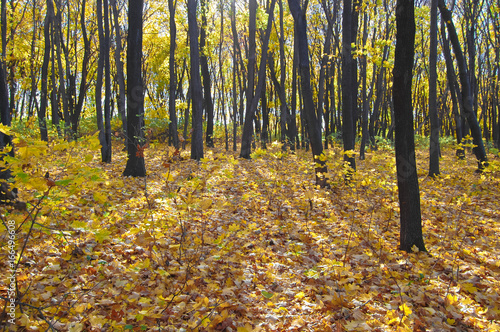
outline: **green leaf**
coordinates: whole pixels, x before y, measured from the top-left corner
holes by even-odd
[[[274,293],[267,292],[265,291],[261,291],[261,293],[265,298],[270,299],[274,296]]]

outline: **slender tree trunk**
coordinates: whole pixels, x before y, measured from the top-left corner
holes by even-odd
[[[236,28],[235,21],[235,0],[231,0],[231,28],[233,35],[233,66],[232,70],[233,76],[233,85],[232,89],[233,105],[233,151],[237,151],[236,137],[237,135],[237,114],[238,110],[237,99],[237,95],[236,76],[238,71],[237,50],[238,41]]]
[[[200,71],[200,51],[198,41],[198,29],[196,12],[197,10],[197,0],[188,0],[188,30],[190,45],[191,64],[192,118],[192,128],[191,151],[191,159],[200,160],[203,156],[203,138],[202,115],[202,104],[203,98]]]
[[[441,31],[443,51],[445,59],[447,74],[448,84],[450,89],[450,93],[452,101],[452,112],[454,116],[455,122],[455,126],[457,145],[456,156],[460,159],[465,159],[465,154],[464,150],[461,146],[462,138],[463,138],[462,131],[462,115],[460,110],[463,108],[458,106],[461,105],[460,99],[457,100],[457,94],[461,95],[458,85],[454,68],[452,61],[451,53],[449,45],[449,41],[446,37],[445,32],[445,23],[443,19],[441,19]]]
[[[115,32],[115,53],[114,53],[116,69],[116,78],[118,85],[117,100],[117,104],[118,112],[120,115],[124,137],[127,137],[127,125],[126,116],[125,99],[126,95],[125,88],[125,81],[123,68],[123,64],[121,58],[122,46],[121,29],[119,23],[119,13],[117,4],[117,0],[111,0],[110,4],[111,4],[113,13],[113,17]],[[125,140],[125,146],[127,146],[127,140]]]
[[[481,129],[474,112],[472,95],[466,67],[465,63],[465,59],[461,49],[459,41],[452,19],[451,12],[446,7],[443,0],[439,0],[438,5],[442,18],[446,23],[451,42],[454,50],[459,69],[459,73],[462,89],[462,98],[465,116],[470,128],[473,139],[474,146],[473,151],[478,161],[478,171],[482,170],[487,164],[487,158],[482,138]]]
[[[430,40],[429,71],[429,106],[430,128],[431,131],[430,136],[430,141],[429,152],[430,156],[429,163],[429,176],[434,177],[440,174],[439,167],[440,148],[439,141],[439,131],[440,131],[437,107],[437,27],[437,0],[431,0]]]
[[[128,16],[129,26],[127,48],[127,131],[128,135],[127,140],[127,148],[128,158],[126,167],[123,174],[125,176],[142,177],[146,176],[144,156],[145,143],[143,130],[144,122],[144,98],[142,74],[142,45],[143,35],[142,31],[143,25],[143,0],[129,0],[129,9]]]
[[[91,52],[90,38],[88,37],[86,27],[86,16],[85,10],[86,4],[86,0],[82,0],[82,6],[80,20],[81,27],[84,44],[84,52],[82,64],[81,77],[78,100],[76,107],[71,115],[72,133],[74,139],[76,139],[79,123],[87,90],[88,89],[87,80],[88,68],[90,60]]]
[[[397,175],[400,209],[400,249],[410,253],[414,245],[421,251],[426,251],[423,239],[422,232],[419,188],[415,157],[412,100],[412,72],[414,57],[415,25],[414,16],[414,0],[398,0],[396,8],[396,24],[397,28],[396,37],[395,62],[393,72],[393,93],[395,120],[395,144]]]
[[[41,71],[41,99],[40,108],[38,112],[38,118],[40,131],[42,140],[48,141],[48,134],[46,120],[46,112],[48,100],[48,69],[49,65],[51,44],[50,31],[52,23],[50,12],[50,9],[53,5],[51,0],[47,0],[47,12],[44,24],[44,40],[45,40],[43,61]]]
[[[103,75],[104,77],[105,92],[104,111],[104,117],[109,116],[109,97],[107,92],[109,83],[109,71],[109,47],[107,48],[106,32],[103,23],[108,19],[103,16],[103,5],[102,0],[97,0],[96,4],[99,41],[99,54],[97,72],[97,77],[95,91],[97,126],[99,130],[99,138],[101,145],[101,158],[103,162],[110,162],[111,160],[109,141],[108,140],[104,122],[108,122],[103,118],[102,95]],[[108,67],[106,75],[104,72],[106,66]],[[104,6],[106,7],[107,2]]]
[[[279,61],[280,65],[280,85],[281,87],[278,92],[280,99],[280,119],[281,141],[283,150],[286,150],[287,144],[291,139],[289,136],[287,140],[287,124],[289,116],[288,112],[289,113],[286,101],[285,85],[286,73],[285,61],[284,38],[284,34],[283,5],[283,0],[279,0],[279,11],[280,35],[279,39],[280,51]],[[272,62],[274,60],[270,59],[268,62]]]
[[[201,0],[200,4],[201,10],[201,17],[200,42],[199,46],[200,50],[200,63],[202,75],[203,83],[204,105],[206,116],[207,125],[206,128],[206,143],[207,147],[214,147],[213,137],[214,123],[214,109],[212,97],[211,92],[211,82],[210,73],[208,65],[208,59],[207,54],[208,52],[206,42],[206,25],[207,27],[206,11],[208,10],[205,3],[205,0]]]
[[[361,58],[361,72],[360,74],[362,82],[362,105],[363,109],[362,116],[362,138],[360,148],[360,160],[365,160],[365,147],[368,141],[368,123],[369,103],[367,97],[367,64],[366,55],[364,54]],[[368,14],[365,10],[363,21],[363,48],[367,47],[366,46],[368,35]]]
[[[0,60],[0,119],[2,124],[6,126],[11,126],[11,115],[9,107],[9,98],[7,88],[6,71],[5,67],[6,37],[6,0],[1,0],[1,20],[2,36],[1,40],[2,44],[2,52]],[[11,136],[7,135],[0,131],[0,148],[4,148],[9,145],[12,145],[12,141]],[[3,179],[7,179],[10,175],[10,171],[7,171],[0,167],[0,177]],[[14,150],[12,149],[8,155],[14,156]]]
[[[298,49],[298,61],[301,77],[301,86],[304,102],[304,112],[307,119],[307,125],[315,166],[316,184],[323,188],[328,185],[327,178],[327,173],[326,158],[323,152],[323,148],[321,134],[321,128],[317,119],[310,81],[310,75],[308,47],[306,12],[305,8],[301,10],[299,0],[288,0],[290,10],[294,19],[295,25],[295,33],[297,33]]]
[[[176,8],[177,0],[169,0],[168,2],[170,18],[169,20],[170,24],[170,42],[169,65],[170,82],[169,83],[169,115],[170,119],[169,128],[169,136],[173,145],[177,150],[179,147],[179,139],[177,129],[176,95],[176,88],[177,84],[176,79],[177,78],[175,58],[176,40],[176,31],[177,33],[175,18],[175,12]]]

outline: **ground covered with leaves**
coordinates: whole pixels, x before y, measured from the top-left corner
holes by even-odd
[[[490,154],[490,165],[483,174],[475,174],[476,162],[470,153],[465,160],[457,160],[451,147],[442,147],[441,177],[427,178],[428,150],[424,145],[417,151],[424,237],[428,252],[405,253],[398,250],[399,214],[394,152],[388,144],[368,153],[365,161],[357,161],[358,169],[351,182],[345,183],[342,151],[339,145],[326,151],[331,189],[315,188],[311,152],[284,153],[278,144],[254,151],[252,160],[238,159],[237,153],[216,149],[207,152],[200,163],[190,160],[188,151],[177,152],[163,144],[151,144],[145,152],[148,176],[144,179],[121,177],[127,159],[120,143],[116,141],[112,164],[99,163],[99,144],[95,135],[72,143],[54,141],[46,145],[41,142],[16,139],[16,159],[6,159],[14,169],[21,199],[29,203],[25,212],[3,207],[0,239],[1,269],[7,271],[7,223],[16,223],[17,289],[16,326],[6,326],[7,330],[42,331],[49,329],[64,331],[239,331],[494,331],[500,329],[500,243],[498,237],[500,217],[500,163],[497,155]],[[8,282],[3,276],[0,285],[0,308],[6,308]],[[1,321],[8,319],[4,309]]]

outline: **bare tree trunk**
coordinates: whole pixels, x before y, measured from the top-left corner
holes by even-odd
[[[202,108],[202,104],[203,98],[200,73],[200,51],[198,41],[198,29],[196,12],[197,10],[197,0],[188,0],[188,30],[190,44],[191,66],[191,74],[192,118],[192,129],[191,152],[191,159],[200,160],[203,156],[203,145]]]
[[[452,19],[451,12],[446,7],[443,0],[439,0],[438,5],[442,18],[446,23],[448,31],[458,65],[459,69],[459,73],[462,89],[462,98],[465,116],[470,128],[473,139],[474,146],[473,151],[478,161],[478,171],[481,171],[487,164],[487,158],[482,138],[481,129],[474,112],[473,101],[470,84],[464,57]]]
[[[200,61],[203,83],[204,105],[207,123],[206,126],[206,130],[205,139],[207,147],[214,147],[213,137],[214,131],[214,109],[211,91],[211,79],[208,64],[206,37],[206,28],[207,24],[206,13],[207,10],[205,0],[201,0],[200,4],[201,10],[201,17],[200,42],[199,46],[200,50]]]
[[[142,31],[143,25],[143,0],[129,0],[129,11],[128,16],[129,26],[127,48],[127,100],[128,104],[127,109],[127,151],[128,155],[127,164],[123,174],[125,176],[142,177],[146,176],[144,156],[144,150],[145,146],[143,129],[144,121],[144,97],[142,75],[142,45],[143,35]]]
[[[301,10],[299,0],[288,0],[290,10],[294,19],[295,25],[295,33],[297,34],[298,48],[298,61],[301,78],[301,86],[304,102],[304,111],[307,122],[307,127],[311,144],[312,151],[315,164],[316,184],[322,187],[328,187],[326,159],[323,153],[323,148],[321,136],[321,128],[317,119],[310,81],[309,54],[308,50],[306,12],[305,8]]]
[[[179,147],[179,139],[177,129],[176,99],[176,88],[177,84],[176,79],[177,78],[175,58],[176,40],[176,31],[177,33],[175,18],[175,12],[176,8],[177,0],[169,0],[168,2],[170,18],[169,20],[170,28],[170,42],[169,65],[170,82],[169,83],[169,115],[170,119],[169,128],[169,136],[173,145],[177,150]]]
[[[393,72],[393,93],[395,120],[395,143],[397,176],[400,210],[400,249],[410,253],[415,245],[421,251],[426,251],[423,239],[422,232],[419,188],[415,157],[412,100],[412,72],[414,57],[415,25],[414,18],[414,0],[398,0],[396,8],[396,24],[397,28],[396,37],[395,62]]]
[[[437,69],[436,71],[437,63],[437,0],[431,0],[430,40],[429,72],[429,107],[430,127],[431,127],[429,152],[430,156],[429,163],[429,176],[434,177],[440,174],[439,165],[440,150],[439,139],[439,133],[440,129],[437,108]]]
[[[342,38],[343,36],[342,59],[342,113],[343,117],[342,126],[342,133],[344,149],[344,152],[353,151],[354,149],[355,136],[354,129],[354,97],[352,88],[353,84],[352,80],[354,79],[353,71],[353,60],[351,44],[353,39],[352,36],[352,7],[351,0],[344,0],[343,22],[342,26],[343,28]],[[348,162],[351,169],[355,171],[356,167],[354,154],[344,153],[344,161]]]
[[[116,69],[116,79],[118,84],[117,101],[118,112],[121,118],[124,137],[127,137],[127,123],[126,118],[125,99],[126,95],[125,88],[125,81],[123,68],[123,64],[121,59],[122,45],[121,31],[119,23],[119,13],[117,4],[117,0],[111,0],[110,5],[111,3],[113,14],[113,19],[115,31],[115,53],[114,53]],[[125,140],[125,147],[127,144],[127,140]]]

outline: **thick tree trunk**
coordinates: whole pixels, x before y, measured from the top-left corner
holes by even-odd
[[[421,251],[425,251],[422,233],[419,188],[415,157],[412,100],[412,72],[414,57],[415,26],[414,17],[414,0],[398,0],[396,8],[396,24],[397,28],[396,39],[395,59],[393,73],[393,93],[395,120],[395,145],[398,189],[399,193],[400,213],[400,249],[410,253],[414,245]]]
[[[326,159],[323,153],[323,148],[321,136],[321,128],[317,119],[310,81],[309,54],[308,50],[307,25],[305,11],[301,9],[299,0],[288,0],[290,10],[294,19],[295,25],[295,33],[297,34],[298,48],[298,61],[301,78],[301,87],[304,103],[304,113],[306,119],[308,132],[315,164],[316,184],[322,187],[328,186],[327,177],[327,172]]]
[[[464,110],[464,114],[469,125],[474,145],[473,151],[478,161],[478,171],[482,170],[487,164],[487,158],[482,138],[481,129],[474,112],[473,99],[468,75],[465,60],[455,28],[452,19],[451,12],[446,7],[443,0],[439,0],[438,5],[442,18],[446,23],[451,43],[453,47],[459,69],[459,73],[462,89],[462,98]]]
[[[143,130],[144,122],[144,98],[142,74],[142,44],[143,36],[142,32],[143,22],[143,0],[129,0],[129,11],[128,16],[129,26],[127,48],[127,131],[128,135],[127,140],[127,146],[128,158],[126,167],[123,174],[125,176],[142,177],[146,176],[144,156],[145,143]]]
[[[257,0],[249,0],[249,40],[247,80],[246,103],[246,107],[245,118],[242,135],[242,139],[240,157],[248,159],[250,158],[251,148],[251,144],[253,133],[253,116],[251,104],[254,97],[255,65],[256,67],[256,44],[255,40],[256,30],[256,24]]]
[[[191,66],[191,79],[192,113],[192,128],[191,151],[191,159],[200,160],[203,156],[203,138],[202,115],[202,104],[203,98],[200,71],[200,53],[198,41],[198,31],[196,11],[197,11],[197,0],[188,0],[188,31],[190,44]]]

